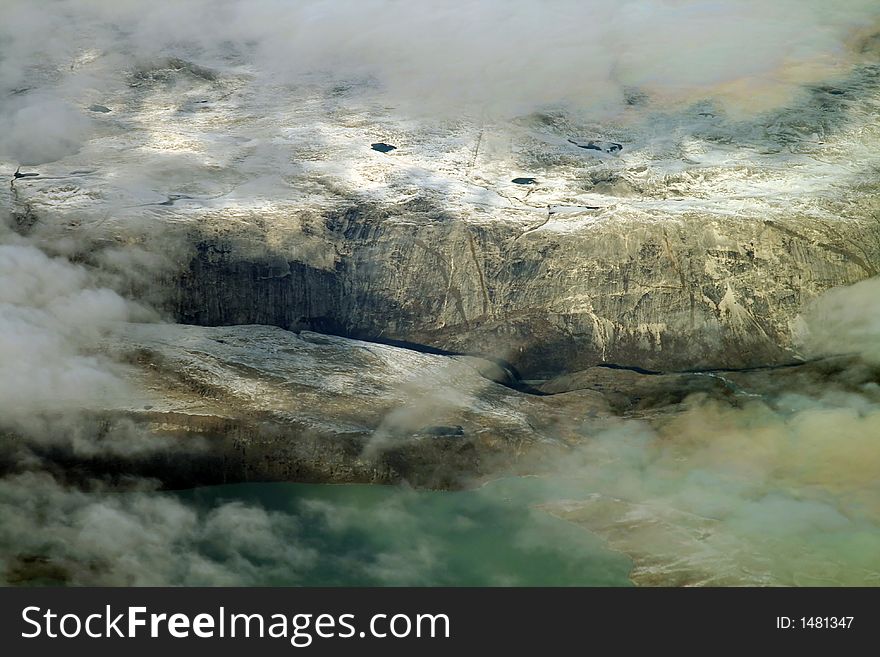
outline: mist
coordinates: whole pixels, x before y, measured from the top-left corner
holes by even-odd
[[[557,0],[549,3],[428,0],[416,3],[393,0],[236,0],[173,2],[62,0],[41,3],[15,0],[6,3],[0,34],[0,87],[7,90],[6,102],[19,107],[4,120],[4,150],[37,150],[23,161],[51,158],[73,135],[48,133],[42,145],[26,145],[20,136],[9,137],[9,128],[23,128],[29,121],[53,126],[64,109],[7,95],[23,89],[63,90],[63,96],[116,83],[120,74],[156,58],[173,56],[259,78],[265,85],[294,85],[327,80],[360,86],[377,100],[412,114],[431,116],[468,114],[507,118],[543,108],[563,106],[600,117],[620,113],[631,91],[647,94],[658,107],[714,97],[739,112],[758,112],[790,101],[804,85],[844,75],[860,60],[860,41],[876,27],[880,10],[873,0],[844,0],[832,6],[822,0],[725,0],[721,2],[701,0]]]
[[[811,85],[845,77],[865,61],[864,38],[880,30],[880,4],[874,0],[623,0],[558,0],[554,2],[442,0],[152,0],[6,0],[0,25],[0,161],[11,168],[50,164],[75,154],[103,132],[84,108],[171,57],[191,62],[207,78],[219,73],[248,80],[250,94],[277,97],[296,87],[334,87],[352,94],[358,103],[433,123],[461,116],[490,122],[557,107],[597,122],[624,118],[637,98],[647,97],[653,109],[666,111],[709,99],[739,118],[790,105]],[[695,396],[676,409],[649,417],[582,417],[579,443],[561,458],[536,464],[540,493],[527,502],[588,529],[634,560],[633,581],[646,584],[880,584],[880,377],[880,278],[826,292],[805,311],[797,325],[804,360],[845,355],[854,384],[798,386],[730,404]],[[147,234],[139,243],[96,246],[96,240],[38,226],[25,235],[5,211],[0,236],[0,437],[15,448],[0,487],[0,577],[11,583],[25,582],[32,564],[50,563],[48,577],[74,584],[263,584],[317,567],[320,549],[304,535],[299,514],[268,510],[255,503],[228,502],[208,511],[159,491],[160,483],[130,476],[122,493],[105,481],[90,479],[72,485],[53,475],[35,446],[60,445],[80,457],[115,455],[137,458],[182,447],[126,421],[98,434],[90,414],[108,401],[139,408],[147,401],[129,382],[130,365],[103,352],[103,338],[121,321],[158,321],[161,298],[152,283],[188,248]],[[449,423],[475,404],[479,390],[440,390],[429,381],[417,381],[399,393],[408,400],[384,419],[363,454],[369,458],[425,425]],[[443,562],[425,541],[370,564],[345,564],[374,583],[433,582]],[[338,529],[397,526],[419,528],[417,514],[403,504],[383,518],[316,503],[303,511]],[[117,175],[129,186],[152,193],[158,170],[174,166],[147,152]],[[256,145],[256,156],[271,164],[288,156],[268,138]],[[521,530],[522,542],[538,543],[543,525]],[[259,182],[247,189],[258,195],[278,191]]]
[[[868,362],[880,364],[880,282],[880,277],[874,277],[848,287],[834,288],[812,303],[805,313],[798,325],[805,352],[813,357],[832,354],[858,354]]]
[[[877,586],[880,582],[880,488],[876,475],[880,464],[880,372],[877,348],[880,343],[880,279],[873,278],[851,286],[831,289],[809,306],[801,318],[806,359],[846,353],[838,376],[806,383],[793,377],[772,394],[744,396],[733,404],[694,394],[672,413],[585,421],[583,443],[553,465],[541,479],[543,509],[602,535],[610,546],[634,558],[633,582],[649,585]]]
[[[315,559],[315,555],[290,543],[290,531],[296,532],[294,519],[232,502],[204,515],[169,496],[155,493],[155,485],[142,481],[137,489],[122,494],[98,487],[88,491],[61,485],[47,474],[31,472],[0,479],[0,512],[5,520],[0,527],[0,563],[7,583],[37,578],[70,584],[97,584],[120,586],[189,584],[194,585],[240,585],[264,583],[254,562],[271,561],[276,569],[302,567]]]

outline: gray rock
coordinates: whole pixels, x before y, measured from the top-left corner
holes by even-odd
[[[106,344],[106,351],[131,365],[130,380],[141,396],[130,402],[95,401],[109,416],[130,418],[154,435],[172,435],[185,440],[200,437],[208,442],[207,453],[188,455],[188,476],[199,482],[258,480],[391,483],[404,480],[416,486],[455,488],[500,471],[516,471],[517,460],[534,451],[536,462],[577,440],[583,415],[609,413],[602,395],[586,390],[550,397],[527,395],[483,377],[481,370],[493,372],[493,365],[474,358],[426,354],[400,348],[305,332],[299,335],[268,326],[205,327],[159,324],[134,324],[122,326]],[[151,475],[168,480],[177,476],[173,463],[148,464]]]
[[[659,412],[679,412],[688,398],[707,399],[735,406],[758,400],[774,407],[786,395],[797,394],[819,397],[835,394],[857,394],[880,403],[880,367],[862,361],[854,356],[838,356],[789,365],[729,371],[660,372],[638,371],[600,366],[556,377],[538,384],[536,390],[551,395],[588,390],[601,394],[608,402],[612,411],[618,414],[652,417]]]
[[[205,325],[266,324],[374,340],[399,341],[502,359],[532,378],[608,363],[672,370],[781,364],[798,359],[795,320],[808,303],[830,287],[850,284],[880,273],[879,138],[873,129],[880,79],[864,68],[838,84],[847,94],[811,93],[794,105],[740,122],[720,115],[694,127],[690,109],[682,115],[652,114],[649,107],[634,106],[628,127],[578,125],[575,117],[530,117],[489,125],[466,117],[439,125],[416,121],[330,89],[255,86],[245,73],[208,69],[171,59],[133,73],[132,83],[105,97],[115,116],[77,152],[9,190],[15,215],[44,239],[78,245],[77,259],[100,261],[100,249],[140,246],[173,255],[175,267],[156,273],[136,291],[184,322]],[[595,133],[626,148],[612,153],[573,148],[570,135]],[[390,157],[368,150],[377,133],[408,147]],[[529,171],[541,185],[511,186],[511,172]],[[207,102],[205,112],[176,112],[189,98]],[[96,173],[74,179],[62,174],[87,165]]]
[[[668,369],[743,367],[790,362],[798,357],[791,324],[807,303],[826,289],[860,280],[878,272],[880,224],[810,220],[728,220],[696,214],[664,222],[607,216],[598,221],[586,220],[570,233],[521,229],[509,224],[472,225],[464,221],[432,222],[426,214],[388,208],[353,208],[326,216],[302,213],[271,232],[272,245],[262,230],[249,227],[215,233],[200,249],[176,287],[175,313],[181,321],[212,325],[256,322],[331,332],[369,339],[379,336],[506,359],[528,376],[581,369],[600,362]],[[327,254],[327,263],[285,257],[305,238],[314,252]]]

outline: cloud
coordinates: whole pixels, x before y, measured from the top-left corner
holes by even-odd
[[[135,490],[121,493],[100,489],[86,491],[61,485],[47,474],[31,472],[0,479],[0,513],[5,520],[0,527],[0,580],[15,584],[44,580],[75,585],[143,586],[148,585],[266,585],[279,578],[296,581],[296,572],[309,567],[317,559],[314,550],[298,543],[295,517],[233,502],[205,511],[167,495],[154,492],[145,481]]]
[[[51,258],[33,245],[19,244],[0,244],[0,275],[4,282],[0,294],[0,416],[5,424],[28,417],[36,412],[91,407],[96,400],[114,398],[127,393],[127,386],[111,365],[94,351],[101,330],[129,316],[129,303],[112,290],[91,286],[89,272],[61,258]]]
[[[714,96],[739,112],[752,113],[787,103],[806,85],[846,74],[861,61],[857,38],[879,29],[880,9],[876,0],[777,0],[639,0],[609,1],[351,0],[196,0],[192,1],[8,0],[0,24],[0,156],[27,165],[45,164],[76,152],[96,129],[79,101],[133,82],[130,76],[172,56],[249,78],[257,90],[315,82],[352,85],[367,99],[433,118],[463,113],[505,118],[556,105],[601,118],[624,111],[626,94],[636,88],[662,108]],[[855,391],[816,387],[733,407],[693,399],[676,415],[648,420],[622,419],[584,432],[584,444],[559,463],[544,495],[549,509],[595,530],[638,561],[636,575],[646,581],[770,583],[876,583],[880,501],[875,476],[880,463],[880,419],[876,380]],[[207,511],[159,492],[145,480],[123,495],[62,485],[26,458],[21,472],[0,479],[0,569],[10,581],[38,573],[76,584],[260,584],[303,575],[318,563],[320,550],[302,536],[303,517],[340,532],[369,527],[420,529],[407,505],[381,516],[307,506],[299,517],[233,501]],[[4,225],[0,240],[0,430],[70,445],[76,454],[140,454],[166,446],[125,422],[100,435],[80,412],[107,399],[135,400],[124,366],[99,353],[103,331],[142,312],[123,292],[131,283],[148,288],[150,272],[168,265],[154,250],[107,249],[90,255],[103,273],[59,255],[77,248],[16,235]],[[802,319],[806,354],[856,353],[869,364],[880,363],[880,278],[823,295]],[[373,445],[450,419],[473,403],[474,393],[415,388],[401,392],[412,401],[387,417]],[[435,547],[416,537],[403,553],[385,549],[375,562],[342,561],[341,572],[373,581],[429,581],[443,562]]]
[[[880,364],[880,277],[875,277],[850,286],[833,288],[822,295],[805,310],[797,326],[804,351],[811,356],[819,356],[831,354],[858,354],[870,362]]]
[[[43,92],[24,96],[0,106],[4,110],[0,117],[0,152],[24,165],[36,165],[57,160],[77,152],[89,134],[89,125],[79,109],[51,94]]]
[[[48,85],[95,86],[142,61],[172,55],[191,59],[203,65],[237,69],[260,77],[269,84],[300,84],[324,75],[341,82],[371,82],[390,103],[426,114],[469,112],[508,116],[563,104],[595,113],[620,110],[626,90],[635,86],[659,102],[681,102],[717,95],[744,109],[765,109],[790,99],[801,85],[844,73],[858,58],[855,38],[880,19],[880,10],[872,0],[843,0],[832,7],[823,0],[715,0],[558,0],[539,4],[525,1],[431,0],[415,3],[398,0],[234,0],[179,2],[160,0],[146,4],[132,0],[109,3],[96,0],[57,0],[49,4],[15,0],[5,9],[0,41],[3,45],[0,84],[14,89],[25,78],[41,77]]]
[[[695,395],[674,409],[641,418],[604,419],[585,426],[583,442],[560,460],[544,479],[543,509],[590,529],[636,561],[632,577],[638,583],[668,585],[877,585],[880,581],[880,489],[876,476],[880,463],[880,374],[878,354],[877,278],[848,287],[833,289],[818,299],[807,314],[809,353],[814,356],[843,353],[849,356],[815,368],[814,375],[801,375],[796,367],[776,377],[776,387],[723,402]]]

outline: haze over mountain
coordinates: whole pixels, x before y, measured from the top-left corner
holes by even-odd
[[[0,166],[11,178],[0,190],[0,427],[4,474],[0,489],[0,580],[27,582],[44,576],[74,583],[167,583],[181,574],[150,570],[157,555],[182,554],[192,583],[265,582],[257,563],[306,563],[308,550],[283,549],[276,529],[294,521],[238,501],[207,512],[158,490],[233,481],[357,482],[465,489],[508,474],[541,474],[541,494],[527,501],[598,533],[635,560],[634,581],[651,584],[876,584],[880,491],[870,475],[880,463],[878,415],[880,320],[880,6],[870,1],[635,0],[624,2],[452,2],[224,0],[165,1],[11,0],[0,23]],[[201,539],[227,526],[263,528],[265,541],[213,562]],[[156,528],[159,538],[126,570],[118,538],[98,541],[109,525]],[[52,514],[27,511],[43,497]]]

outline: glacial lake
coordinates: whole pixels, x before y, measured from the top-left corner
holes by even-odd
[[[493,482],[481,488],[467,491],[417,491],[402,487],[367,485],[320,485],[277,483],[254,483],[216,486],[173,492],[176,498],[207,516],[222,517],[223,546],[217,539],[201,547],[207,557],[240,572],[244,563],[251,585],[329,586],[629,586],[630,559],[606,548],[599,538],[578,527],[529,506],[540,497],[528,479],[516,478]]]

